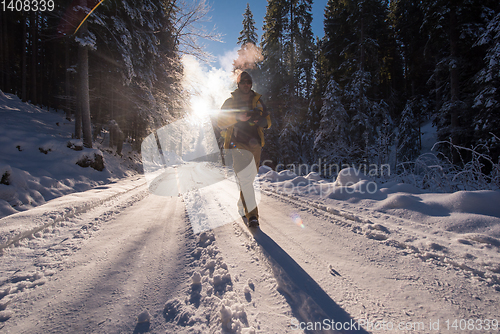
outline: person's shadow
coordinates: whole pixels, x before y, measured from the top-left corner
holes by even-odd
[[[134,330],[133,334],[136,334],[149,332],[150,327],[150,323],[149,322],[146,322],[142,323],[137,323],[137,324]]]
[[[307,272],[302,269],[279,245],[266,234],[259,229],[251,231],[256,241],[262,248],[273,265],[273,269],[275,272],[275,277],[278,281],[278,286],[287,287],[278,289],[282,291],[280,291],[292,308],[292,311],[299,322],[308,323],[323,322],[326,318],[332,325],[342,323],[343,329],[331,332],[348,333],[369,333],[359,326],[351,326],[358,323],[330,297]]]

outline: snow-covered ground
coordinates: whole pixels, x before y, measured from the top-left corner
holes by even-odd
[[[0,220],[0,332],[12,333],[330,333],[335,326],[339,332],[403,333],[494,333],[499,331],[500,277],[500,191],[463,191],[450,194],[425,192],[412,186],[391,182],[379,184],[351,170],[344,170],[334,182],[323,180],[313,173],[303,176],[261,168],[258,180],[261,190],[260,214],[261,229],[249,230],[239,219],[201,233],[194,233],[190,218],[191,208],[200,210],[199,219],[210,221],[213,210],[206,215],[195,191],[178,196],[159,196],[152,193],[144,176],[127,172],[123,159],[104,152],[108,170],[103,173],[73,166],[78,158],[66,145],[70,130],[57,135],[55,130],[64,125],[63,115],[46,112],[2,95],[0,105],[3,120],[2,168],[12,176],[10,184],[1,184],[0,193],[7,216]],[[213,195],[211,207],[225,207],[223,183],[219,183],[218,196]],[[32,197],[31,209],[25,211],[24,197]],[[4,194],[12,194],[18,201],[9,202]],[[83,190],[76,187],[78,180],[87,185]],[[18,203],[15,214],[6,207]],[[182,175],[183,163],[173,167]],[[37,202],[34,189],[45,198]],[[38,148],[52,149],[45,155]]]
[[[114,151],[108,148],[109,136],[101,137],[94,143],[94,149],[83,148],[82,140],[71,139],[74,131],[74,122],[66,120],[64,112],[51,112],[21,101],[17,96],[0,92],[0,134],[0,217],[32,208],[54,198],[70,193],[83,191],[136,174],[142,169],[140,162],[140,155],[132,151],[130,145],[124,143],[123,157],[117,156]],[[86,157],[93,158],[95,153],[104,157],[105,170],[99,171],[90,167],[84,168],[75,163]]]

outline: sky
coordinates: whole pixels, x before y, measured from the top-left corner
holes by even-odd
[[[243,16],[248,2],[255,22],[259,41],[261,40],[263,22],[266,12],[267,0],[261,0],[248,1],[238,0],[210,0],[206,2],[212,9],[209,14],[211,21],[206,24],[206,28],[214,28],[220,33],[224,35],[222,38],[224,43],[209,41],[205,41],[208,52],[215,56],[215,60],[237,47],[237,40],[242,29]],[[324,11],[328,0],[318,0],[313,3],[312,11],[313,17],[312,27],[314,35],[321,37],[324,35],[323,27]]]

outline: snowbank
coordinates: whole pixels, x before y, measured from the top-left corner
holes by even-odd
[[[0,93],[0,116],[2,120],[0,127],[1,134],[0,141],[0,218],[38,206],[48,201],[66,194],[88,190],[124,177],[132,176],[140,171],[140,160],[138,155],[132,151],[130,145],[124,145],[123,157],[116,156],[113,151],[96,141],[93,149],[84,148],[81,141],[72,139],[72,133],[74,129],[74,122],[67,121],[63,113],[55,111],[48,111],[21,101],[16,95]]]
[[[283,171],[279,173],[270,170],[260,174],[259,178],[262,188],[314,203],[318,203],[327,211],[340,214],[353,218],[365,216],[364,212],[368,209],[390,215],[393,222],[405,218],[410,225],[416,223],[441,231],[449,231],[462,234],[478,233],[495,239],[500,237],[500,191],[491,190],[473,191],[459,191],[452,193],[429,193],[408,184],[391,182],[380,184],[363,175],[356,173],[355,169],[349,168],[341,171],[334,182],[326,182],[314,178],[297,176],[290,171]],[[492,238],[490,244],[496,243]],[[360,221],[366,218],[358,218]]]

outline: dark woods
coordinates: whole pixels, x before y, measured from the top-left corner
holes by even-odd
[[[439,141],[447,142],[439,147],[450,161],[464,165],[471,157],[470,151],[459,152],[453,147],[462,147],[486,154],[496,163],[500,152],[500,108],[498,91],[500,83],[500,8],[497,1],[483,0],[438,1],[329,0],[324,12],[324,38],[315,40],[311,28],[311,0],[268,0],[262,35],[259,42],[249,5],[243,14],[243,28],[238,43],[245,50],[250,42],[261,47],[263,59],[250,71],[273,117],[273,127],[268,131],[262,160],[272,160],[275,164],[314,163],[320,159],[328,164],[361,163],[392,164],[415,159],[421,152],[421,127],[429,121],[435,124]],[[182,18],[189,17],[176,1],[140,0],[104,0],[75,34],[76,28],[99,0],[58,0],[53,11],[2,11],[0,26],[0,89],[38,105],[65,110],[68,118],[76,118],[75,137],[88,136],[89,131],[108,127],[115,120],[126,139],[140,147],[140,141],[151,131],[179,117],[183,99],[180,83],[182,72],[179,49],[183,34]],[[85,123],[86,113],[92,122]]]
[[[67,1],[57,0],[53,11],[6,10],[1,12],[0,55],[0,89],[5,92],[16,94],[24,100],[40,106],[65,110],[68,119],[76,118],[75,138],[83,138],[86,147],[92,144],[91,129],[109,128],[110,122],[115,121],[128,139],[140,147],[140,142],[151,126],[164,123],[178,112],[178,84],[181,73],[174,23],[178,10],[173,1],[152,1],[82,0]],[[92,8],[96,8],[84,23],[80,25]],[[92,120],[87,125],[85,113],[89,113],[87,120]]]
[[[438,140],[445,142],[438,147],[448,160],[459,165],[471,160],[471,150],[491,157],[493,162],[498,164],[500,149],[500,133],[497,128],[500,123],[499,85],[500,73],[500,7],[497,1],[396,0],[392,1],[371,0],[353,1],[329,0],[325,9],[324,24],[325,38],[314,41],[310,32],[310,13],[312,0],[297,0],[281,1],[269,0],[261,44],[265,58],[260,67],[266,87],[263,91],[275,118],[264,156],[281,164],[312,163],[320,159],[328,164],[390,163],[393,167],[402,162],[415,160],[421,151],[421,126],[432,121],[436,128]],[[485,160],[485,171],[492,167]]]

